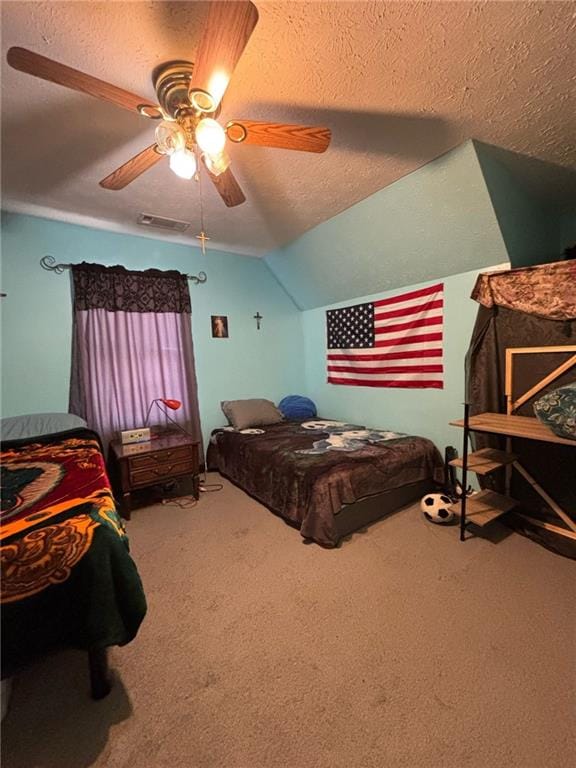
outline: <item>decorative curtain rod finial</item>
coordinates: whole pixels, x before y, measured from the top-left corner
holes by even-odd
[[[56,259],[51,255],[46,255],[40,259],[40,264],[43,269],[53,272],[57,274],[62,274],[65,270],[69,269],[73,266],[72,264],[56,263]],[[192,275],[186,274],[185,276],[187,279],[195,284],[201,284],[207,282],[207,276],[204,271],[200,271],[197,275]]]
[[[64,270],[70,267],[72,265],[62,264],[57,264],[55,258],[51,255],[47,255],[42,257],[40,261],[40,265],[46,270],[55,272],[57,274],[62,274]]]

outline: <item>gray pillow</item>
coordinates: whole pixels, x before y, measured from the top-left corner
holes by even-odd
[[[246,400],[224,401],[221,402],[221,407],[230,424],[237,430],[268,425],[283,421],[283,415],[276,407],[273,402],[265,399],[244,399]]]
[[[87,426],[85,420],[76,415],[67,413],[42,413],[38,414],[30,414],[0,419],[0,433],[2,441],[12,441],[62,432]]]

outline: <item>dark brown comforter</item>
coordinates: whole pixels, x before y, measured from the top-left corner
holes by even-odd
[[[338,540],[333,518],[344,504],[350,504],[362,498],[428,479],[442,482],[443,463],[439,452],[430,440],[415,436],[407,436],[381,443],[365,445],[361,449],[348,452],[331,451],[321,454],[300,454],[295,451],[312,448],[320,433],[307,431],[297,422],[284,422],[266,427],[264,434],[250,435],[237,432],[214,430],[207,457],[209,468],[216,469],[272,510],[299,527],[301,535],[326,546],[337,546]]]

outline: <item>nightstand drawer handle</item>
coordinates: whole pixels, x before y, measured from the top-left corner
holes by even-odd
[[[153,469],[154,474],[158,476],[159,475],[163,475],[167,474],[172,471],[173,467],[173,465],[171,465],[163,469]]]
[[[160,454],[153,454],[152,457],[153,460],[158,463],[159,462],[164,461],[172,457],[173,453],[173,451],[169,451],[167,452],[163,452]]]

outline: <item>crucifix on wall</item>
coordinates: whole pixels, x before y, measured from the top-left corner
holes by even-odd
[[[253,316],[257,323],[257,329],[260,330],[260,323],[263,318],[259,313],[258,311],[254,316]]]

